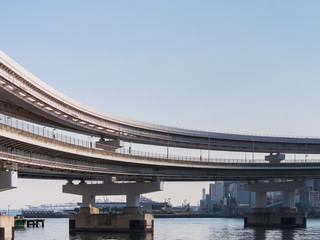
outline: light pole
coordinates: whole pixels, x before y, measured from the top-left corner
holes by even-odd
[[[45,128],[47,127],[43,127],[43,136],[45,136]]]
[[[307,162],[307,145],[308,137],[306,137],[305,144],[305,162]]]
[[[254,162],[254,157],[255,149],[255,145],[254,138],[253,139],[252,138],[253,144],[252,148],[253,146],[252,152],[253,150],[252,157],[252,162]]]
[[[8,205],[8,217],[9,215],[9,209],[11,205]]]
[[[55,139],[55,130],[57,129],[53,129],[52,132],[52,138]]]
[[[208,138],[208,163],[210,159],[210,147],[211,149],[210,142],[210,135]]]
[[[167,137],[167,159],[169,159],[169,132],[168,130]]]
[[[7,116],[5,117],[6,121],[5,121],[6,122],[6,125],[9,125],[9,120],[11,120],[11,117]],[[12,121],[11,121],[12,122]]]

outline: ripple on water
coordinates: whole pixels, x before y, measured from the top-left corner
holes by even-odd
[[[100,234],[76,233],[78,234],[69,237],[68,228],[68,219],[46,219],[44,228],[33,228],[22,231],[21,230],[15,231],[15,240],[196,240],[210,240],[214,239],[247,240],[306,240],[320,239],[320,219],[308,219],[307,228],[295,229],[276,229],[254,228],[243,228],[243,219],[219,218],[199,218],[175,219],[171,218],[169,219],[154,219],[154,234],[108,234],[104,233]]]

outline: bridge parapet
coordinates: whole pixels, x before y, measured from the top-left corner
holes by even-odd
[[[79,154],[83,154],[84,157],[91,153],[91,157],[95,157],[103,159],[112,157],[125,159],[138,160],[148,163],[157,162],[172,164],[188,164],[204,166],[260,166],[279,166],[280,162],[276,162],[272,161],[268,164],[265,160],[259,159],[250,160],[242,159],[209,158],[211,159],[197,157],[161,154],[139,151],[135,151],[131,149],[123,149],[116,151],[111,151],[100,149],[90,146],[89,142],[73,139],[73,141],[60,141],[63,139],[71,139],[73,138],[67,136],[59,138],[57,137],[54,138],[37,133],[28,131],[12,126],[6,124],[0,123],[0,129],[2,132],[0,135],[15,139],[21,139],[22,141],[29,142],[35,140],[34,144],[36,148],[42,145],[46,145],[47,148],[55,149],[58,151],[70,152],[71,150],[75,151]],[[286,159],[281,164],[290,164],[294,166],[294,164],[308,164],[320,162],[320,159],[307,159]],[[17,125],[21,125],[18,120]],[[272,155],[277,157],[280,155]],[[24,137],[23,140],[20,138]],[[4,134],[6,132],[9,134]]]
[[[6,112],[19,118],[26,119],[54,127],[60,127],[71,131],[85,133],[98,137],[105,137],[109,139],[120,139],[124,141],[143,144],[184,148],[211,150],[266,153],[275,152],[287,153],[320,154],[320,138],[296,137],[282,137],[255,135],[220,133],[185,129],[165,126],[127,119],[102,112],[84,105],[62,94],[49,86],[34,76],[9,57],[0,51],[0,111]]]

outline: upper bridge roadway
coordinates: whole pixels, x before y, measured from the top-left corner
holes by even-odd
[[[0,111],[13,116],[42,124],[88,134],[94,136],[112,139],[118,139],[129,142],[164,146],[199,149],[246,152],[279,153],[287,153],[320,154],[320,138],[302,138],[278,137],[232,134],[198,131],[164,126],[131,120],[105,113],[84,105],[62,94],[44,83],[30,73],[1,51],[0,52]]]
[[[8,168],[18,168],[19,177],[30,178],[69,179],[92,179],[96,180],[103,179],[106,174],[109,175],[117,176],[119,180],[135,180],[140,177],[145,180],[151,180],[159,179],[163,181],[203,181],[226,180],[256,180],[274,178],[301,179],[307,179],[318,178],[320,171],[320,160],[298,161],[292,161],[286,160],[279,164],[271,164],[261,160],[249,161],[233,159],[213,159],[202,161],[198,158],[175,158],[170,156],[167,158],[162,155],[145,154],[137,155],[128,153],[120,153],[85,147],[59,141],[55,139],[42,136],[9,126],[0,123],[0,162]]]

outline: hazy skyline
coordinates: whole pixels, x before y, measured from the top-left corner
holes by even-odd
[[[47,84],[82,103],[118,116],[170,126],[224,132],[302,136],[320,136],[319,92],[320,60],[319,1],[163,1],[159,2],[151,1],[24,1],[14,2],[6,1],[1,3],[0,13],[1,27],[0,49]],[[19,189],[1,192],[0,210],[10,205],[14,208],[43,203],[56,203],[81,200],[78,196],[63,194],[60,186],[66,181],[28,180],[19,180]],[[160,202],[169,197],[174,205],[180,205],[184,199],[195,205],[200,199],[203,186],[208,187],[208,183],[166,183],[164,192],[146,195]]]

